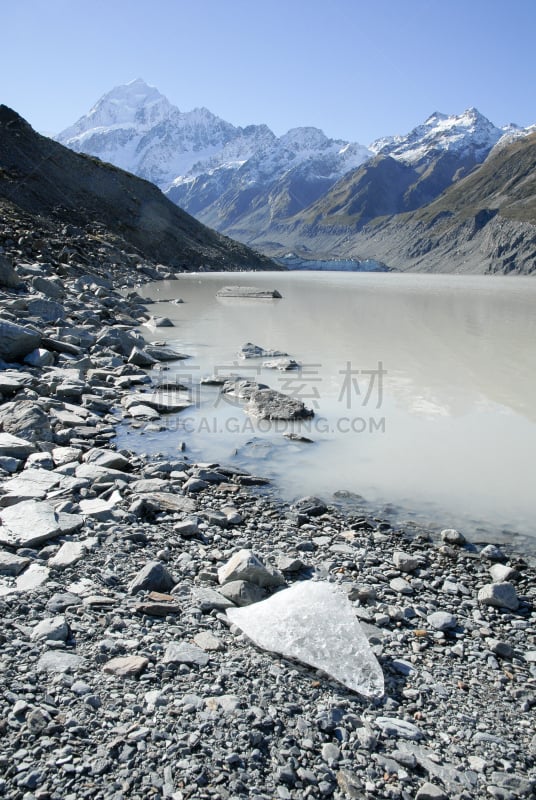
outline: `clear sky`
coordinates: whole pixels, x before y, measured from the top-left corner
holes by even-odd
[[[474,105],[498,126],[512,121],[525,126],[536,122],[536,0],[150,0],[0,0],[2,43],[0,49],[0,100],[22,114],[39,131],[55,134],[79,118],[109,89],[140,76],[156,87],[184,112],[201,105],[236,125],[265,122],[279,135],[294,126],[311,125],[322,128],[329,136],[367,143],[380,136],[407,132],[436,110],[452,114]]]

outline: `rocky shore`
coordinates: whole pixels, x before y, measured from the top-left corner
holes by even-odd
[[[87,244],[78,230],[64,231],[65,244],[36,259],[47,248],[32,235],[5,237],[0,262],[0,652],[0,796],[20,800],[241,798],[399,798],[406,800],[533,797],[536,784],[534,716],[536,673],[536,571],[521,557],[491,545],[474,548],[446,524],[440,540],[392,527],[386,521],[307,498],[288,506],[262,486],[264,479],[225,465],[193,463],[186,450],[160,457],[114,449],[115,430],[124,417],[145,419],[182,408],[189,400],[180,392],[155,394],[146,368],[181,355],[147,345],[135,330],[153,314],[139,294],[117,291],[169,275],[167,268],[134,259],[110,244]],[[317,669],[258,648],[230,621],[225,609],[252,605],[286,586],[313,579],[336,585],[359,621],[384,674],[385,693],[368,699]],[[339,620],[336,614],[315,621],[330,634],[332,660],[337,658]],[[306,647],[312,632],[305,620],[300,638]]]

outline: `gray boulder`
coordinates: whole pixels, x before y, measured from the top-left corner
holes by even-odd
[[[220,593],[237,606],[246,606],[261,601],[267,597],[267,591],[259,586],[248,581],[240,580],[236,580],[225,584],[220,588]]]
[[[35,452],[35,446],[29,441],[5,432],[0,432],[0,456],[6,456],[24,460],[31,454]]]
[[[233,555],[227,563],[218,569],[218,579],[220,584],[226,584],[232,581],[246,581],[254,584],[262,588],[282,586],[286,584],[284,578],[277,570],[266,566],[251,550],[243,549]]]
[[[31,547],[59,535],[61,531],[60,521],[58,515],[49,503],[32,500],[25,500],[0,511],[0,542],[12,547]]]
[[[34,627],[31,633],[31,639],[34,641],[44,640],[65,641],[69,635],[69,628],[63,615],[51,618],[47,618],[43,620]]]
[[[300,400],[271,389],[260,389],[252,393],[249,399],[246,409],[249,414],[258,418],[276,420],[292,420],[309,418],[314,416],[314,411],[310,409],[306,408],[305,404]]]
[[[0,426],[3,431],[30,441],[53,441],[53,435],[50,418],[39,404],[31,400],[25,400],[6,403],[0,407]]]
[[[31,316],[38,317],[46,322],[52,322],[65,317],[65,311],[63,305],[57,302],[40,298],[36,298],[28,302],[27,308],[28,312]]]
[[[517,610],[519,606],[519,602],[515,588],[510,582],[500,582],[498,583],[492,583],[484,585],[478,592],[478,601],[484,605],[500,608],[506,608],[513,611]]]
[[[62,286],[52,280],[39,276],[32,277],[31,283],[32,287],[38,292],[45,295],[50,298],[57,299],[61,298],[64,293]]]
[[[21,283],[20,279],[8,258],[4,255],[0,255],[0,286],[4,288],[18,288]]]
[[[159,561],[151,561],[142,568],[130,583],[129,588],[130,594],[135,594],[140,591],[147,590],[161,592],[169,592],[176,585],[177,581],[171,574],[164,564]]]
[[[40,333],[30,328],[19,325],[10,321],[0,319],[0,359],[9,362],[16,361],[23,358],[41,345],[41,337]]]

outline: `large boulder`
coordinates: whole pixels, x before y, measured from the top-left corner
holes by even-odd
[[[41,336],[39,332],[30,328],[19,325],[10,321],[0,319],[0,359],[9,362],[17,361],[23,358],[41,345]]]
[[[29,400],[7,402],[0,407],[0,428],[5,432],[33,442],[40,441],[52,441],[53,439],[50,417],[37,402]]]
[[[10,261],[6,256],[0,254],[0,286],[4,288],[18,288],[21,282]]]
[[[302,401],[298,399],[272,389],[259,389],[251,394],[246,410],[251,415],[260,419],[283,420],[292,420],[309,418],[314,416],[314,411],[306,407]]]
[[[28,312],[31,316],[38,317],[46,322],[54,322],[65,317],[65,310],[62,304],[49,299],[36,298],[29,301],[27,307]]]

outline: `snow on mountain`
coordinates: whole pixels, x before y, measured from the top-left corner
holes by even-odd
[[[116,87],[106,94],[91,108],[89,112],[73,125],[62,132],[59,137],[63,141],[81,138],[98,130],[113,128],[135,128],[139,130],[145,130],[167,118],[172,112],[174,108],[164,96],[154,87],[148,85],[140,78],[125,85]]]
[[[371,151],[375,154],[387,155],[407,163],[415,163],[432,152],[441,151],[453,151],[463,156],[471,155],[478,162],[482,161],[503,135],[503,131],[492,123],[475,108],[470,108],[461,114],[449,116],[436,111],[422,124],[418,126],[405,136],[395,136],[378,139],[369,146]]]
[[[536,124],[531,125],[523,128],[514,123],[510,123],[502,128],[503,134],[494,146],[491,152],[495,153],[497,149],[501,148],[517,140],[536,132]]]
[[[242,169],[242,177],[246,182],[266,184],[282,177],[291,170],[301,167],[308,173],[311,181],[318,177],[330,179],[334,181],[350,170],[372,157],[368,149],[358,144],[353,144],[340,140],[329,139],[320,129],[309,127],[292,129],[253,154]]]
[[[164,188],[168,187],[177,176],[186,174],[199,163],[212,159],[231,142],[235,142],[235,159],[244,161],[255,148],[254,142],[265,134],[266,126],[250,126],[244,129],[235,127],[214,115],[207,108],[199,108],[189,112],[182,112],[174,106],[154,87],[149,86],[141,78],[122,86],[117,87],[102,97],[87,114],[57,136],[57,140],[74,150],[96,156],[149,180]]]
[[[240,168],[252,159],[250,179],[266,181],[291,168],[320,156],[330,159],[330,175],[338,177],[370,157],[369,151],[361,145],[330,139],[317,128],[295,128],[278,139],[266,125],[252,125],[242,128],[224,121],[204,108],[183,112],[173,105],[156,89],[138,79],[106,93],[86,115],[58,135],[57,140],[76,151],[96,156],[154,182],[165,190],[172,186],[191,181],[202,173],[210,174],[217,169],[231,170]]]
[[[354,194],[367,186],[366,198],[372,212],[389,207],[381,213],[396,213],[428,202],[486,158],[491,149],[531,131],[514,125],[498,128],[473,107],[456,116],[436,112],[406,135],[380,138],[367,147],[360,144],[330,138],[316,127],[297,127],[278,137],[265,125],[234,126],[202,107],[183,113],[155,88],[138,79],[106,93],[88,113],[56,138],[74,150],[96,156],[157,184],[173,201],[208,225],[244,241],[256,241],[259,234],[275,230],[279,224],[321,201],[341,179],[347,181],[348,204],[361,207],[364,198],[352,200]],[[392,209],[400,169],[409,169],[411,181],[404,194],[404,208]],[[396,160],[379,169],[372,160],[378,153]],[[370,169],[354,181],[353,172],[368,162]]]

